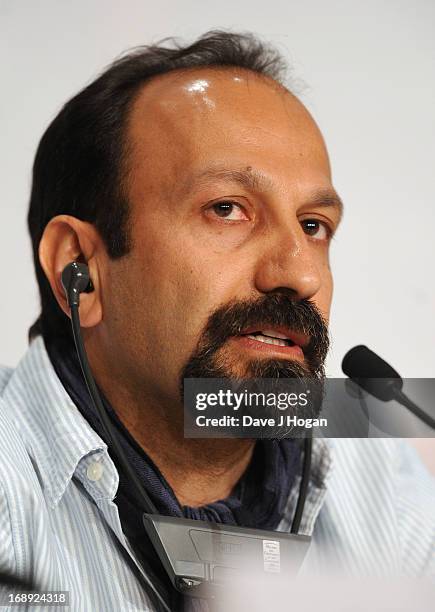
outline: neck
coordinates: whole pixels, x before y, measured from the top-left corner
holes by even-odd
[[[108,398],[126,428],[157,466],[173,490],[180,504],[193,507],[202,506],[228,497],[246,469],[252,456],[254,445],[253,440],[225,439],[184,439],[182,419],[176,419],[177,427],[165,417],[165,412],[157,404],[154,409],[152,402],[138,406],[131,402],[126,402],[117,392],[112,392]]]
[[[162,403],[143,393],[133,392],[112,373],[106,371],[101,361],[90,353],[89,358],[96,381],[120,419],[130,433],[159,469],[174,492],[180,505],[195,507],[202,506],[228,497],[246,469],[251,459],[255,442],[248,439],[184,439],[182,407],[176,402],[176,408],[164,407]]]

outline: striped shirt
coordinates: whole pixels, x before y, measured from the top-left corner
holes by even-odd
[[[70,592],[71,611],[139,611],[153,610],[142,569],[122,530],[115,499],[120,478],[104,443],[82,416],[61,384],[48,357],[43,340],[36,338],[16,369],[0,368],[0,571],[31,578],[43,589]],[[435,481],[421,463],[415,451],[403,441],[388,439],[314,439],[312,469],[300,532],[312,536],[312,542],[303,567],[303,574],[322,573],[333,569],[350,576],[435,576]],[[278,531],[290,531],[298,494],[299,475],[291,490]]]

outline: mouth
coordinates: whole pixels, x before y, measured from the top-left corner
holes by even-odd
[[[288,358],[302,360],[304,359],[304,348],[309,344],[309,337],[304,334],[297,333],[287,328],[277,327],[270,327],[261,329],[257,328],[252,328],[244,330],[237,336],[233,336],[233,339],[242,347],[272,355],[284,356]]]

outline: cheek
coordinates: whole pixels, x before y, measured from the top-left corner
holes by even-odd
[[[171,295],[176,305],[176,322],[185,337],[190,337],[195,344],[207,321],[209,316],[225,298],[229,281],[228,276],[223,268],[212,256],[199,253],[192,248],[188,256],[174,261],[171,271],[172,280]]]
[[[147,262],[147,267],[152,277],[155,286],[164,285],[175,296],[183,301],[189,301],[199,295],[207,296],[220,291],[220,287],[225,284],[225,279],[232,275],[235,261],[233,255],[245,237],[241,231],[229,231],[222,228],[211,230],[208,225],[195,219],[189,223],[183,219],[166,219],[166,223],[161,222],[142,235],[146,236],[146,247],[143,240],[141,247],[142,252],[141,259]]]
[[[320,268],[321,280],[322,278],[321,288],[313,299],[316,305],[327,322],[329,322],[333,290],[333,279],[330,268],[329,263],[324,265]]]
[[[207,247],[207,242],[166,228],[152,236],[148,233],[147,240],[142,242],[141,249],[137,249],[135,259],[136,275],[143,280],[137,289],[145,318],[145,325],[152,336],[161,346],[172,347],[173,352],[180,353],[190,352],[196,345],[198,337],[210,313],[220,300],[220,295],[224,285],[222,269],[218,265]]]

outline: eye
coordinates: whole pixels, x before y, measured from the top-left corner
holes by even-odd
[[[244,209],[241,205],[236,202],[229,200],[222,200],[211,205],[209,209],[217,216],[223,219],[230,221],[241,221],[249,219]]]
[[[317,240],[322,241],[327,241],[331,238],[332,232],[330,228],[326,223],[316,219],[304,219],[301,223],[305,233],[310,236]]]

